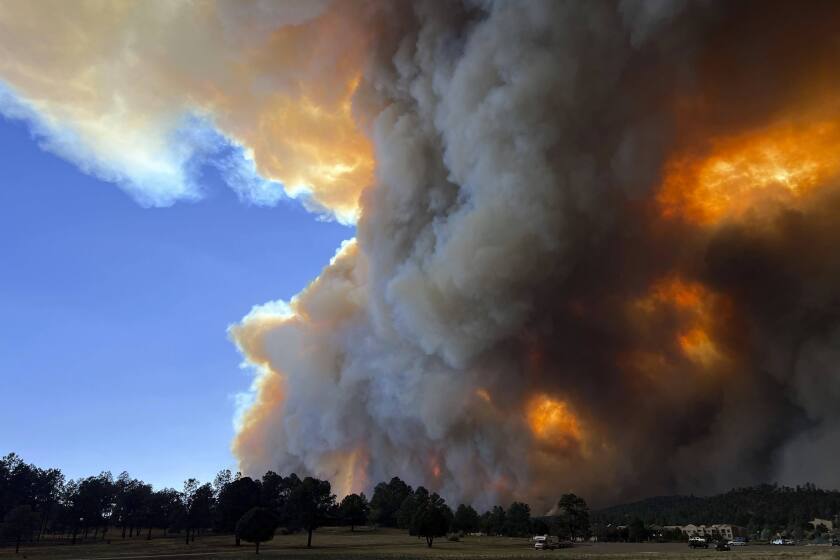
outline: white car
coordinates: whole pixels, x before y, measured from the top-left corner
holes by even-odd
[[[747,542],[743,540],[732,540],[727,543],[731,546],[746,546]]]
[[[559,547],[559,542],[557,537],[553,537],[548,535],[540,535],[533,538],[534,542],[534,548],[537,550],[546,550],[555,549]]]
[[[709,545],[706,539],[701,537],[693,536],[689,538],[688,543],[689,548],[703,548],[707,549]]]

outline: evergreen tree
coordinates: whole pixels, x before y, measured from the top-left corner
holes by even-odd
[[[465,532],[466,533],[475,532],[479,530],[480,519],[478,513],[470,506],[464,504],[460,504],[455,512],[453,522],[453,530]]]
[[[341,502],[339,508],[339,514],[342,522],[351,526],[351,533],[357,525],[366,524],[368,517],[370,508],[364,493],[359,494],[348,494]]]
[[[259,554],[260,543],[273,539],[278,522],[278,518],[270,509],[263,507],[255,507],[246,512],[238,521],[235,528],[237,539],[255,543],[255,553]]]

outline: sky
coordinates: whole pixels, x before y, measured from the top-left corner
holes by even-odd
[[[14,452],[41,467],[58,467],[71,479],[109,470],[115,475],[124,470],[158,487],[179,487],[188,476],[209,482],[219,469],[237,467],[230,451],[237,395],[246,392],[253,376],[227,335],[227,327],[241,319],[254,304],[291,297],[319,273],[353,229],[308,213],[296,200],[285,199],[272,208],[240,201],[210,165],[198,175],[204,198],[163,207],[144,208],[123,191],[42,149],[23,121],[0,119],[0,308],[4,320],[0,324],[0,453]]]

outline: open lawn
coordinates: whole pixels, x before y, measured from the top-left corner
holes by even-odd
[[[403,531],[385,530],[352,532],[343,528],[325,528],[315,532],[312,549],[305,549],[306,534],[280,535],[261,546],[260,557],[316,559],[363,558],[412,558],[423,559],[446,558],[526,558],[531,559],[556,558],[565,560],[592,558],[608,558],[614,560],[646,559],[652,557],[664,559],[695,559],[737,557],[743,560],[768,558],[789,559],[840,560],[840,550],[825,546],[798,546],[790,547],[748,546],[728,552],[717,552],[713,550],[689,550],[685,544],[639,544],[603,543],[550,551],[534,551],[530,539],[494,537],[466,537],[459,542],[436,540],[433,548],[429,549],[422,540],[406,535]],[[245,543],[239,548],[234,547],[232,536],[199,536],[194,543],[187,545],[178,537],[160,537],[147,541],[142,538],[120,540],[118,536],[109,543],[81,544],[47,544],[24,546],[17,558],[31,560],[42,558],[116,560],[151,560],[155,558],[166,560],[212,558],[236,559],[255,558],[253,545]],[[0,548],[0,560],[15,559],[14,548]]]

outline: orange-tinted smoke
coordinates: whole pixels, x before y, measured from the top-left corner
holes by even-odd
[[[528,402],[526,412],[527,420],[534,437],[538,442],[547,448],[556,450],[569,451],[579,450],[583,440],[583,433],[579,419],[571,410],[568,404],[564,401],[556,399],[546,394],[538,394]]]
[[[658,337],[662,330],[674,332],[671,345],[687,359],[704,370],[711,370],[725,360],[726,356],[716,338],[717,322],[728,310],[725,300],[697,281],[685,279],[678,275],[672,275],[655,281],[645,296],[633,302],[630,307],[632,328],[642,333],[651,330],[653,339],[649,341],[642,337],[645,343],[650,343],[658,348],[638,348],[631,361],[635,368],[652,374],[665,369],[668,361],[661,348],[662,342]]]
[[[696,224],[711,225],[726,219],[736,219],[748,214],[779,206],[793,206],[840,171],[840,127],[835,120],[817,120],[812,122],[801,123],[786,121],[763,129],[714,140],[708,153],[700,156],[689,153],[676,155],[667,165],[663,185],[656,199],[664,217],[679,218]]]

